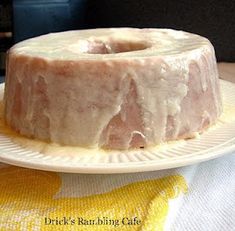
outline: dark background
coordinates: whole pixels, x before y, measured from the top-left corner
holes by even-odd
[[[87,18],[88,26],[93,27],[131,26],[134,27],[158,27],[179,29],[199,34],[210,39],[216,49],[216,53],[218,61],[235,61],[235,0],[222,0],[218,1],[212,0],[197,1],[183,0],[112,0],[90,1],[88,5]]]

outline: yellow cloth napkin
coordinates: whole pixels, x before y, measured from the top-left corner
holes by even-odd
[[[72,174],[49,172],[23,168],[0,164],[0,231],[7,231],[68,230],[95,230],[152,231],[211,231],[234,230],[235,224],[235,170],[235,153],[218,159],[195,165],[175,169],[140,173],[104,175]]]
[[[178,197],[180,193],[187,191],[187,186],[184,178],[180,175],[171,175],[155,179],[147,180],[143,180],[131,183],[117,183],[117,187],[115,187],[116,181],[112,182],[111,191],[105,183],[102,187],[103,178],[108,176],[100,176],[100,190],[104,192],[86,196],[73,196],[76,189],[75,195],[79,195],[79,188],[72,184],[68,188],[65,182],[71,180],[70,174],[59,174],[55,173],[10,166],[3,166],[0,170],[0,203],[1,207],[0,214],[0,228],[3,230],[115,230],[163,230],[164,224],[169,208],[169,200]],[[84,185],[88,189],[96,186],[88,179]],[[85,189],[81,189],[81,194],[84,194]],[[82,179],[86,181],[89,175]],[[114,176],[114,180],[117,180],[117,176]],[[96,192],[95,187],[91,191]],[[62,190],[64,195],[60,195]]]

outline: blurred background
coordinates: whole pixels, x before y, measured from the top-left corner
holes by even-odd
[[[204,1],[200,0],[195,1],[181,0],[174,1],[172,0],[0,0],[0,81],[2,81],[5,71],[5,59],[7,49],[15,43],[28,38],[47,33],[76,29],[107,27],[140,27],[173,28],[199,34],[206,37],[212,42],[215,47],[218,61],[235,62],[235,0],[225,0],[221,1],[211,0]]]

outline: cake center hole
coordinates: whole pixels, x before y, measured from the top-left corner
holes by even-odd
[[[89,41],[88,48],[86,53],[91,54],[109,54],[118,53],[135,51],[142,50],[148,48],[147,44],[143,42],[129,41],[104,41],[106,42],[97,40],[98,41]]]

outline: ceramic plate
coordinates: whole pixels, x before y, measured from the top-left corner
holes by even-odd
[[[102,151],[92,151],[86,150],[85,152],[76,150],[76,155],[71,155],[64,153],[52,154],[36,151],[29,148],[24,148],[18,144],[12,141],[10,136],[4,134],[0,127],[0,162],[8,163],[14,165],[31,168],[51,171],[81,173],[118,173],[139,172],[166,169],[189,165],[199,162],[205,161],[214,158],[230,153],[235,150],[235,84],[221,80],[221,86],[223,97],[223,101],[226,113],[225,120],[220,119],[216,125],[196,138],[192,139],[178,141],[163,145],[159,148],[145,150],[145,149],[126,151],[110,151],[109,153]],[[0,84],[0,96],[2,100],[4,84]]]

